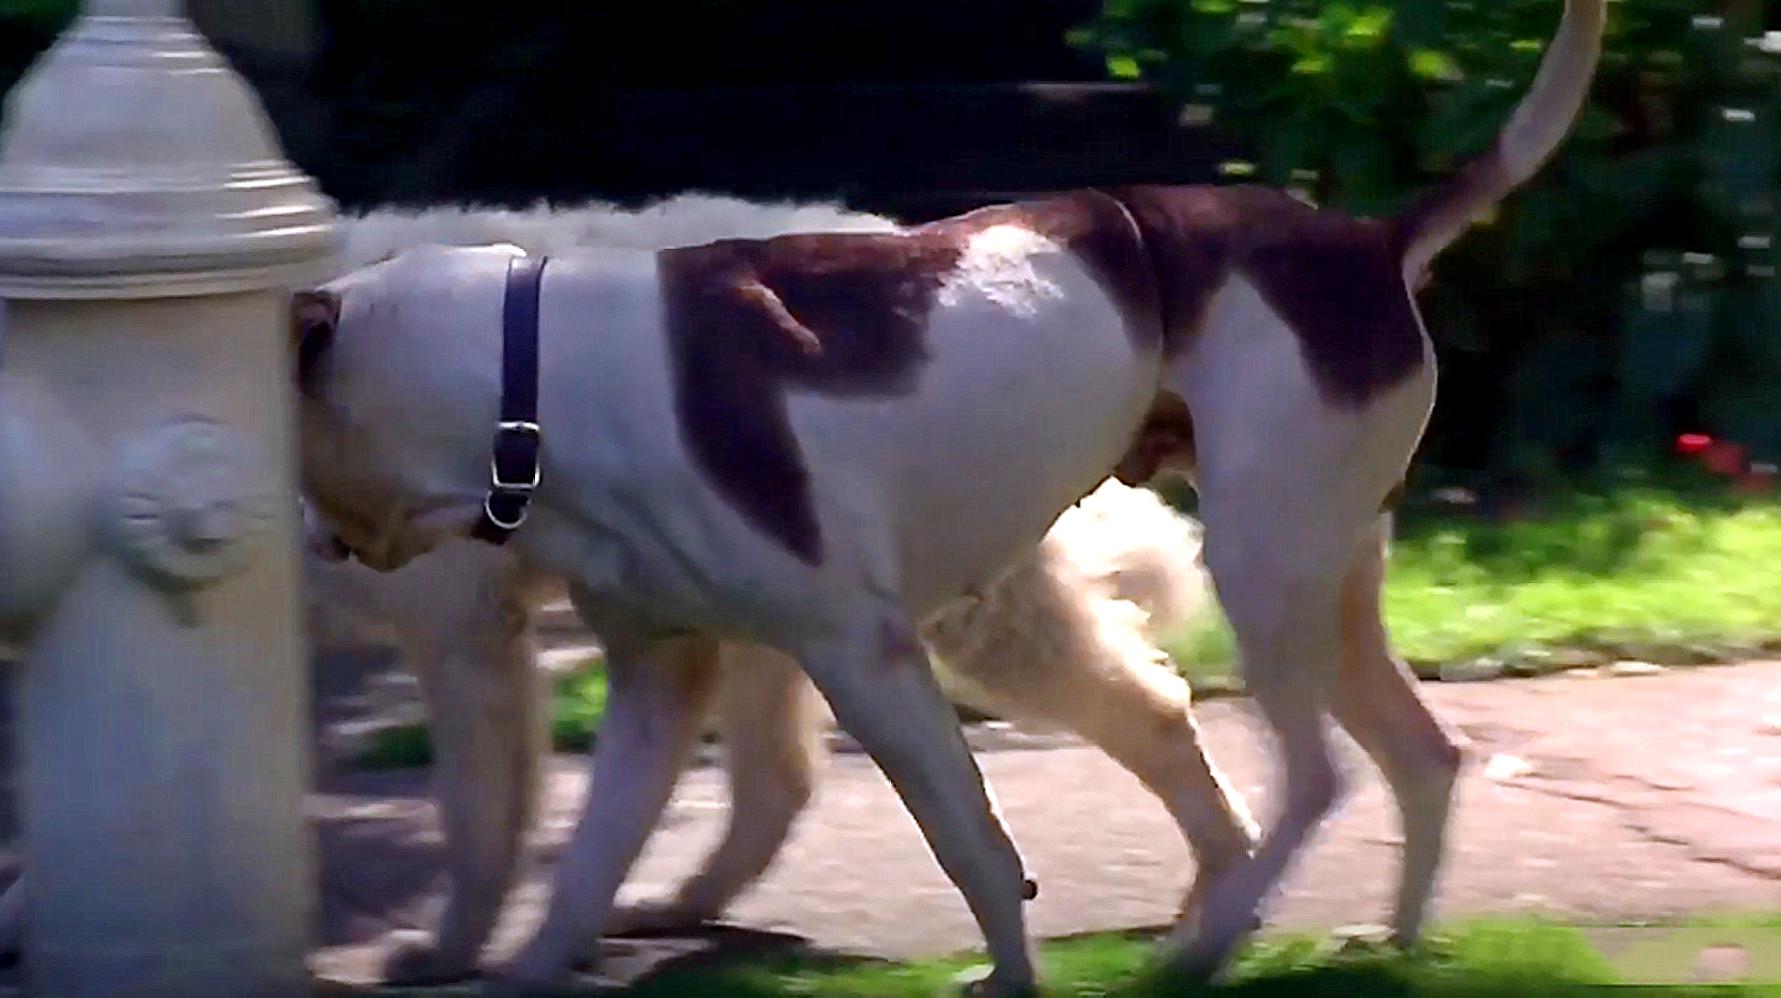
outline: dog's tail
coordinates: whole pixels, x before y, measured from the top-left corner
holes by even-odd
[[[1531,178],[1570,133],[1586,100],[1602,46],[1607,0],[1566,0],[1562,20],[1529,90],[1490,149],[1469,163],[1441,187],[1421,197],[1396,220],[1398,241],[1402,248],[1405,279],[1414,287],[1434,258],[1467,230],[1475,218]]]

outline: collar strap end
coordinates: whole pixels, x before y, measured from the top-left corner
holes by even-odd
[[[527,519],[533,494],[541,480],[541,429],[537,420],[537,400],[539,373],[539,308],[544,258],[519,257],[510,261],[506,281],[503,315],[503,369],[501,414],[492,443],[489,489],[480,518],[470,533],[474,539],[502,546]]]

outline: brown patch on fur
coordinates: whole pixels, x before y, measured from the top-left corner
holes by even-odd
[[[1111,192],[1129,211],[1139,227],[1151,260],[1165,326],[1165,349],[1177,353],[1203,322],[1207,302],[1228,274],[1234,233],[1242,221],[1226,187],[1138,187],[1117,189]]]
[[[682,435],[696,462],[745,517],[809,564],[821,562],[822,546],[806,469],[789,424],[784,393],[791,386],[837,395],[895,395],[910,391],[927,353],[923,335],[934,295],[962,252],[956,240],[926,234],[794,235],[763,241],[735,240],[659,253],[658,264],[668,340],[673,355]]]
[[[1210,296],[1233,274],[1249,279],[1298,336],[1303,354],[1327,403],[1355,409],[1383,390],[1402,381],[1424,362],[1423,332],[1401,272],[1401,246],[1393,226],[1308,206],[1283,192],[1258,186],[1226,187],[1139,187],[1114,191],[1137,220],[1157,266],[1170,350],[1178,352],[1201,326]]]
[[[1444,184],[1417,197],[1389,223],[1394,250],[1400,258],[1417,249],[1417,242],[1424,240],[1450,242],[1470,227],[1474,219],[1515,186],[1507,172],[1499,136],[1485,152],[1470,159]],[[1429,275],[1425,267],[1417,276],[1419,283],[1426,282]]]
[[[925,340],[928,316],[940,287],[957,266],[972,236],[995,225],[1014,225],[1042,235],[1077,255],[1120,309],[1136,337],[1161,340],[1155,293],[1137,227],[1117,202],[1103,194],[1086,192],[1040,201],[992,207],[898,233],[800,234],[765,240],[731,240],[658,253],[658,269],[683,438],[698,466],[742,515],[806,563],[820,563],[824,553],[807,470],[789,424],[784,393],[789,387],[841,397],[895,396],[910,392],[928,355]]]
[[[1194,430],[1191,415],[1183,401],[1173,394],[1165,393],[1160,395],[1140,426],[1127,453],[1113,469],[1113,476],[1127,486],[1142,486],[1164,470],[1190,476],[1195,463]]]

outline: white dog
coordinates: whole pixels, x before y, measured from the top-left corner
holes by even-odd
[[[1208,565],[1239,643],[1248,687],[1279,737],[1286,781],[1282,813],[1257,852],[1219,877],[1167,944],[1171,966],[1192,978],[1214,973],[1249,930],[1253,913],[1339,793],[1323,720],[1331,712],[1381,764],[1405,814],[1405,867],[1394,927],[1401,941],[1417,937],[1438,860],[1460,751],[1386,649],[1378,616],[1383,506],[1397,489],[1434,399],[1434,358],[1410,296],[1434,255],[1551,155],[1581,108],[1599,51],[1606,0],[1571,0],[1537,80],[1496,145],[1453,182],[1390,222],[1357,220],[1257,188],[1148,188],[1081,192],[985,210],[904,232],[806,235],[662,251],[581,251],[555,258],[541,285],[505,251],[417,250],[296,297],[304,486],[341,548],[375,569],[395,569],[449,538],[516,526],[518,495],[534,510],[512,541],[524,561],[567,579],[576,607],[608,644],[609,703],[587,800],[543,924],[506,972],[519,985],[553,984],[604,926],[616,891],[657,818],[714,687],[724,638],[789,653],[895,785],[982,927],[993,964],[984,991],[1027,994],[1036,980],[1021,908],[1024,873],[923,655],[917,622],[992,580],[1112,468],[1136,482],[1165,467],[1190,472],[1200,495]],[[496,456],[526,455],[525,387],[534,376],[544,440],[542,488],[488,488],[489,426],[503,420]],[[525,363],[535,293],[541,364]],[[501,378],[504,353],[520,377]]]
[[[1204,610],[1198,528],[1147,492],[1109,481],[1058,521],[1042,543],[982,593],[930,620],[923,636],[952,667],[945,674],[954,697],[1003,716],[1063,725],[1100,744],[1162,798],[1195,851],[1199,871],[1185,907],[1211,878],[1248,853],[1255,839],[1253,819],[1198,746],[1185,683],[1161,665],[1153,635]],[[554,594],[550,582],[525,577],[508,553],[478,545],[453,544],[392,575],[308,561],[313,633],[362,639],[371,628],[396,641],[423,684],[437,754],[436,790],[445,824],[450,887],[436,938],[403,939],[386,972],[390,980],[439,980],[468,974],[499,913],[531,814],[543,718],[532,675],[528,610]],[[815,691],[785,655],[757,646],[731,645],[717,698],[733,805],[727,835],[675,895],[617,913],[610,930],[686,927],[715,917],[768,867],[813,790],[820,749]],[[689,194],[634,214],[605,208],[516,212],[448,209],[376,213],[345,220],[344,261],[361,267],[417,246],[500,243],[537,254],[593,245],[657,248],[724,234],[763,235],[801,230],[890,231],[890,221],[818,205],[764,205]]]

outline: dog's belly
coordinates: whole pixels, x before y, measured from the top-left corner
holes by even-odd
[[[1103,481],[1127,448],[1153,397],[1161,368],[1156,346],[1129,335],[1116,310],[1088,277],[1062,262],[1048,277],[1056,295],[1022,310],[975,296],[934,312],[927,338],[932,357],[913,394],[887,399],[794,398],[792,416],[809,461],[825,531],[840,538],[861,521],[861,507],[881,512],[890,531],[897,584],[911,612],[924,616],[967,589],[981,585],[1038,542],[1057,515]]]

